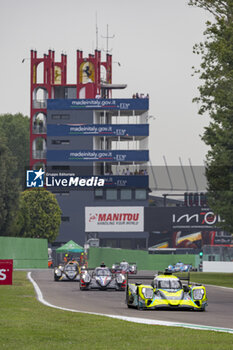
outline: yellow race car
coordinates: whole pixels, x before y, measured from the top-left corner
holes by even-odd
[[[138,277],[128,276],[126,292],[126,303],[129,308],[146,309],[188,309],[200,311],[205,311],[207,304],[207,300],[206,289],[203,285],[190,283],[189,274],[187,278],[182,278],[182,281],[186,281],[186,283],[182,283],[180,279],[172,274],[171,272],[166,271],[163,273],[160,272],[153,277],[143,276]],[[129,283],[129,279],[139,279],[142,281],[148,279],[152,280],[151,286],[143,283]]]

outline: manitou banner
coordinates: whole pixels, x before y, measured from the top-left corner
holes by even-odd
[[[144,207],[85,207],[85,232],[144,232]]]
[[[7,260],[0,260],[0,285],[12,285],[12,281],[13,265],[13,260],[9,259]]]

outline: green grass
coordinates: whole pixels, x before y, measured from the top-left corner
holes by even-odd
[[[193,282],[198,282],[204,284],[204,285],[207,284],[219,286],[229,287],[233,288],[233,273],[213,273],[195,272],[191,272],[190,275],[190,280]],[[180,273],[175,275],[180,276],[187,276],[187,273],[185,274],[186,273],[182,274]]]
[[[232,334],[214,332],[212,331],[202,331],[172,327],[142,325],[113,319],[105,317],[62,311],[47,307],[37,301],[32,284],[26,278],[26,272],[20,271],[15,271],[13,277],[13,286],[0,286],[0,350],[55,350],[66,349],[71,350],[75,349],[86,350],[106,350],[124,349],[131,350],[146,349],[166,350],[187,349],[191,350],[196,349],[200,350],[211,349],[232,349],[233,339]]]

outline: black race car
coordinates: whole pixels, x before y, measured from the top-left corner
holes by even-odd
[[[65,264],[61,264],[54,268],[54,280],[57,281],[79,281],[80,279],[80,274],[81,270],[79,265],[77,261],[70,261]]]

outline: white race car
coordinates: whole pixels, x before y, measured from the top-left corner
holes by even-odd
[[[116,263],[112,265],[112,270],[111,268],[112,273],[120,273],[124,274],[126,273],[133,274],[137,274],[137,267],[136,263],[129,263],[125,261],[120,262],[122,263]]]
[[[119,274],[115,275],[111,273],[110,269],[106,267],[98,267],[97,266],[91,274],[90,270],[83,270],[80,277],[80,290],[84,290],[97,289],[102,290],[113,289],[121,291],[124,291],[126,287],[126,276],[123,274]]]

